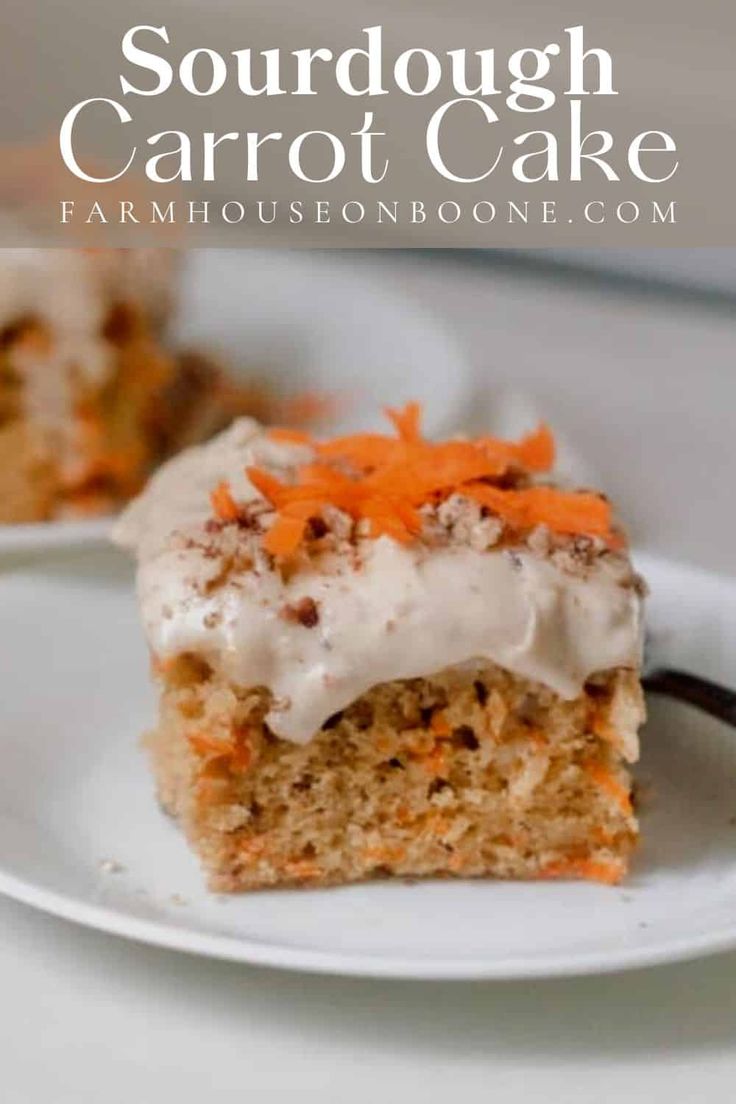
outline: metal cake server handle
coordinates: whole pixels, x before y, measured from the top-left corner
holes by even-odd
[[[712,716],[736,728],[736,692],[708,679],[669,667],[655,667],[647,670],[642,679],[642,684],[646,692],[663,695],[695,706]]]

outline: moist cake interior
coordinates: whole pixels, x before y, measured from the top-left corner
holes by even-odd
[[[590,680],[580,698],[565,702],[548,690],[488,664],[448,670],[430,678],[398,681],[376,687],[326,723],[305,746],[276,738],[262,721],[268,706],[267,692],[238,690],[216,678],[205,664],[184,656],[160,675],[163,691],[160,725],[147,738],[162,806],[177,818],[203,862],[212,890],[233,891],[289,884],[332,885],[380,876],[544,878],[578,876],[611,883],[620,881],[638,834],[625,758],[635,756],[642,705],[638,683],[631,671],[608,672]]]

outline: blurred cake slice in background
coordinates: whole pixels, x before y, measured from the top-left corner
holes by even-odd
[[[180,448],[211,435],[242,413],[268,418],[269,400],[262,387],[237,384],[214,358],[201,353],[175,350],[165,339],[165,326],[175,305],[178,253],[167,249],[127,250],[8,249],[0,251],[0,524],[109,513],[136,493],[157,464]]]
[[[272,886],[336,884],[381,876],[439,876],[527,878],[579,877],[613,884],[623,878],[638,835],[628,765],[636,760],[643,703],[639,682],[643,593],[607,500],[596,492],[563,490],[544,480],[555,456],[552,438],[544,427],[514,443],[489,437],[433,443],[423,438],[415,405],[391,413],[395,434],[365,433],[320,442],[295,431],[267,431],[244,419],[207,445],[187,451],[164,467],[117,523],[116,540],[137,553],[140,607],[161,695],[158,725],[147,739],[162,805],[179,819],[215,890],[234,891]]]

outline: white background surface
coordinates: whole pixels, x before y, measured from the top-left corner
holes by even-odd
[[[385,983],[321,978],[238,967],[136,946],[72,927],[2,900],[0,962],[3,981],[2,1097],[6,1104],[199,1104],[203,1101],[292,1101],[366,1102],[483,1101],[544,1104],[727,1102],[733,1100],[736,999],[734,959],[724,958],[609,978],[534,983]]]
[[[453,984],[368,982],[290,975],[194,959],[132,945],[43,916],[0,899],[0,1098],[10,1104],[110,1104],[153,1101],[252,1100],[498,1100],[506,1102],[731,1102],[736,1082],[736,955],[696,963],[611,977],[537,983]],[[621,293],[602,295],[593,284],[575,289],[475,266],[458,273],[399,258],[383,284],[417,296],[455,329],[477,368],[514,376],[538,396],[551,421],[568,430],[632,517],[640,540],[702,564],[732,571],[736,529],[732,513],[734,373],[733,315],[684,302],[676,305]]]

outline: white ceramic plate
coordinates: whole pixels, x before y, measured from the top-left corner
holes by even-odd
[[[438,434],[463,422],[470,396],[470,370],[456,343],[438,320],[407,298],[382,289],[381,264],[370,258],[361,263],[348,255],[242,250],[195,250],[187,254],[182,278],[181,303],[171,334],[175,340],[223,350],[240,373],[268,377],[288,395],[310,390],[334,394],[339,398],[339,429],[344,431],[375,423],[381,404],[412,398],[422,401],[427,431]],[[0,526],[0,553],[101,543],[109,527],[109,519]]]
[[[384,289],[383,280],[392,263],[370,254],[217,249],[189,252],[183,281],[177,339],[222,348],[234,364],[245,361],[247,371],[263,373],[289,394],[312,389],[340,396],[340,429],[351,430],[375,427],[379,405],[416,399],[422,402],[426,429],[438,434],[463,424],[470,398],[471,372],[464,354],[442,321],[405,295]]]
[[[196,953],[273,966],[358,975],[433,978],[514,978],[601,972],[694,957],[736,945],[736,733],[687,708],[655,702],[644,740],[646,751],[638,774],[653,789],[643,811],[644,843],[628,883],[618,889],[582,883],[482,883],[373,884],[335,890],[270,892],[223,899],[204,892],[196,863],[174,825],[158,809],[137,737],[153,717],[153,704],[127,566],[114,555],[56,556],[45,565],[6,567],[0,576],[3,641],[3,690],[0,705],[0,891],[60,916],[134,939]],[[736,669],[736,583],[643,556],[639,562],[652,583],[651,623],[663,656],[727,680]]]
[[[110,516],[100,518],[81,520],[54,521],[22,524],[0,524],[0,553],[14,553],[106,544],[111,524]]]

